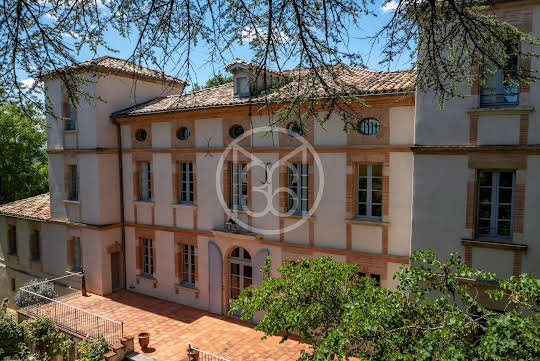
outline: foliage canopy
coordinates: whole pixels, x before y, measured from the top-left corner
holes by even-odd
[[[195,70],[193,59],[196,51],[204,50],[208,64],[226,64],[235,57],[235,45],[248,43],[259,70],[267,66],[275,70],[292,69],[288,79],[304,86],[292,86],[291,101],[280,118],[317,115],[319,106],[346,114],[355,115],[348,103],[359,91],[338,76],[336,64],[363,66],[369,56],[381,59],[381,67],[389,67],[409,55],[409,62],[417,75],[416,86],[408,90],[433,90],[442,104],[450,97],[467,95],[460,84],[471,83],[477,76],[484,82],[490,72],[477,74],[476,66],[486,65],[485,69],[503,69],[509,58],[520,52],[523,59],[540,56],[534,50],[540,40],[524,29],[496,17],[492,9],[501,1],[489,0],[358,0],[241,0],[144,0],[88,1],[45,0],[6,2],[0,16],[0,61],[5,68],[0,77],[7,90],[3,97],[24,99],[29,92],[44,86],[38,81],[29,89],[23,89],[19,75],[21,70],[35,78],[77,62],[77,56],[83,48],[93,53],[117,51],[107,38],[111,34],[134,44],[128,61],[165,71],[191,82]],[[71,102],[77,105],[84,92],[79,74],[64,69],[58,73],[66,85]],[[380,6],[394,4],[392,17],[378,29],[366,29],[365,25],[379,15]],[[358,36],[368,39],[372,50],[362,55],[356,47]],[[525,70],[517,72],[517,81],[526,82],[536,79],[536,74]],[[306,105],[311,105],[302,112],[297,110]],[[323,124],[329,117],[317,118]]]
[[[105,354],[110,351],[110,345],[103,336],[96,338],[88,338],[78,343],[77,346],[78,354],[81,361],[99,361],[103,360]]]
[[[37,108],[30,104],[20,104],[10,101],[0,102],[0,161],[0,204],[9,202],[43,193],[48,190],[48,168],[47,164],[45,124],[44,119]]]
[[[204,86],[200,86],[198,83],[194,83],[192,91],[197,91],[206,88],[214,87],[215,86],[229,83],[233,81],[233,77],[231,76],[224,76],[223,74],[219,73],[215,75],[212,78],[208,79]]]
[[[410,267],[402,267],[396,275],[400,280],[397,292],[375,286],[374,280],[356,275],[357,266],[332,261],[329,256],[310,260],[301,259],[295,262],[286,262],[277,269],[281,277],[265,278],[257,289],[246,288],[237,300],[231,300],[231,313],[241,311],[243,319],[251,319],[256,311],[267,311],[256,328],[268,335],[280,334],[284,340],[293,334],[298,335],[302,342],[312,342],[309,351],[303,353],[299,360],[341,360],[353,357],[372,360],[534,360],[540,359],[540,281],[527,274],[507,279],[497,278],[494,274],[466,267],[458,256],[452,255],[445,261],[438,260],[431,250],[413,254]],[[262,270],[268,272],[268,262]],[[486,302],[491,303],[492,308],[485,307]]]

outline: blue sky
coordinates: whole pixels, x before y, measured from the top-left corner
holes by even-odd
[[[385,70],[391,70],[404,69],[410,66],[408,55],[404,55],[401,59],[390,65],[380,65],[380,52],[376,46],[370,55],[370,41],[362,38],[372,35],[384,25],[392,17],[394,7],[398,4],[394,0],[382,7],[384,0],[376,0],[373,6],[373,10],[377,13],[377,17],[366,17],[366,23],[361,25],[361,29],[351,36],[351,50],[358,52],[363,57],[366,64],[370,69]],[[116,54],[101,48],[97,55],[84,48],[76,57],[80,61],[87,60],[97,56],[112,55],[121,58],[128,58],[133,50],[134,44],[136,39],[131,40],[118,37],[115,33],[109,32],[106,39],[111,47],[119,51]],[[215,64],[214,66],[207,64],[208,54],[203,46],[199,46],[192,54],[191,59],[195,66],[194,74],[191,74],[192,78],[191,83],[196,82],[203,84],[217,72],[226,73],[223,69],[224,64]],[[237,45],[228,57],[227,62],[239,58],[251,61],[252,55],[246,42],[243,46]],[[174,75],[174,64],[166,64],[165,71]],[[68,40],[70,36],[66,36]]]

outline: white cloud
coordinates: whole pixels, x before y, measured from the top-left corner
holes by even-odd
[[[267,39],[267,32],[261,28],[256,29],[245,26],[242,31],[241,36],[242,40],[252,42],[255,40],[266,41]],[[278,33],[273,33],[273,38],[276,43],[285,43],[290,41],[290,38],[286,34],[282,32]]]
[[[34,78],[29,78],[22,80],[19,84],[24,88],[27,90],[33,89],[31,88],[35,86],[36,87],[32,90],[32,94],[37,95],[42,95],[43,84],[44,83]]]
[[[264,31],[260,28],[256,30],[246,26],[242,31],[241,34],[241,38],[246,41],[251,42],[258,37],[263,37],[265,36]]]
[[[381,9],[384,13],[391,12],[397,9],[398,5],[399,5],[398,1],[392,0],[388,2],[386,2],[382,7],[381,5]]]
[[[81,35],[77,33],[69,32],[65,32],[61,34],[63,37],[67,37],[77,39],[81,38]]]
[[[25,88],[30,88],[34,85],[36,81],[35,78],[27,78],[29,79],[22,80],[21,83]]]
[[[45,17],[43,18],[50,20],[55,20],[53,21],[57,20],[57,17],[53,14],[49,13],[51,12],[46,12],[43,16]]]

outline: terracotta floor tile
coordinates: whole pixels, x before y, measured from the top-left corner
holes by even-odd
[[[201,310],[128,291],[118,291],[106,297],[94,295],[87,297],[77,296],[70,296],[69,300],[62,299],[67,303],[111,319],[124,322],[124,335],[135,336],[135,346],[136,352],[141,352],[136,337],[140,332],[150,332],[150,348],[145,354],[160,361],[181,361],[186,360],[186,349],[189,344],[203,350],[228,359],[232,361],[261,361],[282,360],[295,361],[299,356],[300,350],[308,348],[291,339],[283,343],[279,343],[280,338],[275,336],[261,341],[262,333],[253,329],[253,325],[236,319],[212,314]]]

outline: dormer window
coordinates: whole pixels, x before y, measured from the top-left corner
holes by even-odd
[[[239,59],[237,59],[226,66],[226,70],[234,76],[234,97],[247,97],[257,95],[261,92],[271,88],[273,83],[274,84],[284,78],[282,74],[262,66]]]
[[[248,96],[250,95],[249,86],[249,81],[248,76],[241,76],[239,75],[235,77],[235,96],[243,97]]]

